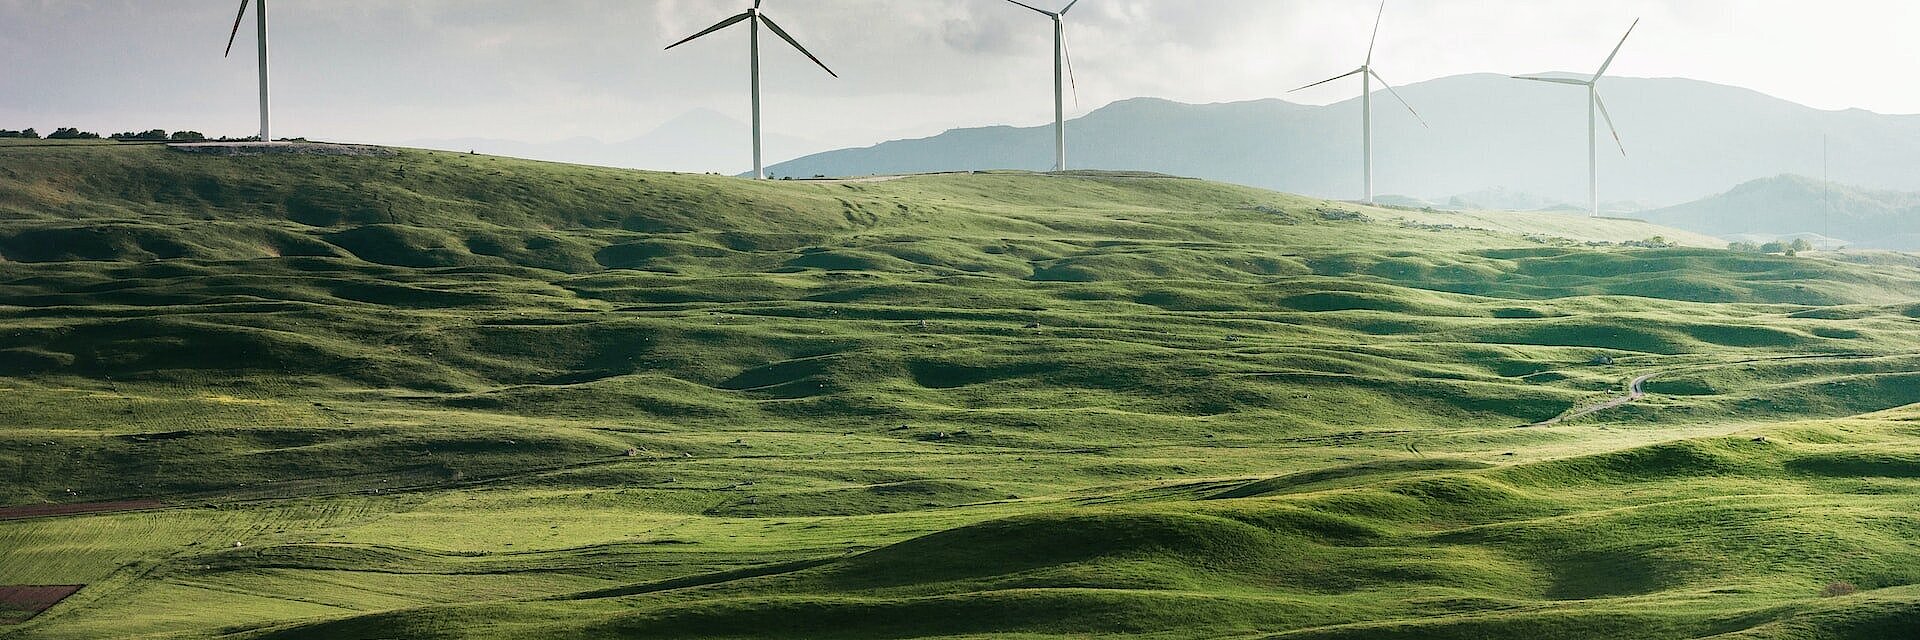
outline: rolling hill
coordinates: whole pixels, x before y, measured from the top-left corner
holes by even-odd
[[[543,142],[536,142],[486,137],[410,140],[407,146],[458,152],[475,151],[486,154],[613,167],[735,174],[751,164],[740,150],[750,136],[751,128],[748,124],[711,110],[698,109],[671,119],[643,134],[632,138],[609,141],[583,137]],[[793,157],[829,146],[801,138],[770,133],[763,138],[769,156],[779,158]]]
[[[1811,234],[1838,239],[1851,247],[1907,250],[1920,249],[1920,193],[1868,189],[1842,184],[1827,184],[1817,179],[1792,174],[1746,182],[1726,192],[1697,201],[1640,213],[1636,216],[1687,229],[1722,236],[1788,237],[1797,234]]]
[[[1920,627],[1920,356],[1920,262],[1897,254],[1762,256],[1698,247],[1640,248],[1650,236],[1696,237],[1649,223],[1547,214],[1464,214],[1362,207],[1246,187],[1139,172],[966,173],[871,181],[745,181],[412,150],[214,155],[159,147],[0,142],[0,603],[29,585],[81,585],[42,613],[0,610],[0,638],[916,638],[927,637],[1820,639],[1898,637]],[[1642,378],[1647,397],[1562,423],[1543,422],[1622,396]]]
[[[1834,180],[1881,189],[1920,190],[1920,116],[1817,110],[1745,89],[1685,79],[1610,78],[1604,81],[1607,100],[1628,152],[1601,154],[1602,195],[1609,201],[1640,201],[1655,206],[1683,203],[1724,191],[1728,185],[1784,173],[1819,174],[1823,134],[1830,142]],[[1427,129],[1399,108],[1376,111],[1376,173],[1379,192],[1415,196],[1443,203],[1454,195],[1500,187],[1560,202],[1586,203],[1586,112],[1577,90],[1475,73],[1416,83],[1398,89],[1432,125]],[[1220,104],[1187,104],[1142,97],[1111,104],[1068,122],[1070,163],[1077,168],[1145,169],[1327,197],[1356,198],[1359,194],[1359,98],[1320,107],[1272,99]],[[778,176],[834,176],[999,168],[1038,170],[1051,167],[1050,127],[959,129],[926,139],[896,141],[805,156],[770,168]]]

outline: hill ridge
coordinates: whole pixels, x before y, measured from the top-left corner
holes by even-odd
[[[1758,176],[1787,172],[1818,173],[1822,133],[1831,140],[1835,178],[1884,188],[1920,190],[1909,141],[1920,139],[1920,116],[1812,108],[1746,88],[1681,78],[1607,78],[1609,105],[1630,155],[1602,154],[1606,200],[1650,202],[1657,206],[1694,200]],[[1348,198],[1358,194],[1357,97],[1317,107],[1269,99],[1197,105],[1150,98],[1121,100],[1069,121],[1069,156],[1074,167],[1147,169],[1294,192]],[[1425,129],[1399,109],[1376,113],[1376,172],[1381,191],[1435,200],[1500,185],[1565,201],[1585,201],[1583,110],[1578,100],[1552,87],[1536,87],[1495,74],[1479,73],[1445,77],[1398,87],[1433,126]],[[954,130],[941,135],[816,154],[774,165],[778,176],[842,175],[998,168],[1044,169],[1050,165],[1047,127]],[[1127,113],[1151,104],[1153,116]]]

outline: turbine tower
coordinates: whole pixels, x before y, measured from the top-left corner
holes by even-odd
[[[1382,0],[1364,63],[1359,68],[1341,75],[1294,89],[1290,93],[1343,79],[1357,74],[1362,77],[1363,143],[1363,165],[1365,202],[1370,205],[1375,204],[1374,177],[1372,155],[1372,81],[1377,79],[1425,128],[1428,124],[1373,68],[1372,61],[1379,28],[1386,2]]]
[[[1640,20],[1636,19],[1596,73],[1589,79],[1536,76],[1513,76],[1518,79],[1586,87],[1588,93],[1589,137],[1589,167],[1591,214],[1597,216],[1601,213],[1598,181],[1597,158],[1597,122],[1595,118],[1595,110],[1605,120],[1624,158],[1626,153],[1616,128],[1597,89],[1597,83],[1604,75]]]
[[[266,0],[258,0],[258,5],[255,9],[257,38],[260,127],[259,137],[262,142],[272,142],[269,131],[268,41],[267,12]],[[235,40],[248,8],[249,0],[241,0],[234,24],[223,57],[230,57]]]
[[[755,0],[752,8],[742,13],[725,19],[702,31],[666,47],[668,50],[743,21],[749,24],[750,77],[751,82],[753,171],[755,179],[765,179],[762,148],[761,91],[759,56],[759,31],[762,23],[775,34],[792,46],[833,77],[839,76],[759,10],[762,0]]]
[[[1066,139],[1064,126],[1066,82],[1072,82],[1077,97],[1077,81],[1074,81],[1070,56],[1065,43],[1063,17],[1080,0],[1071,0],[1064,8],[1057,12],[1047,11],[1018,0],[1007,0],[1012,3],[1049,17],[1053,23],[1054,47],[1053,46],[1054,66],[1055,111],[1054,134],[1056,148],[1054,170],[1063,171],[1067,170],[1066,157]]]

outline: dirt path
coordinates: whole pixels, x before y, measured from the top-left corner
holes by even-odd
[[[1885,357],[1877,354],[1845,353],[1841,354],[1809,354],[1756,358],[1727,362],[1695,365],[1644,374],[1632,379],[1627,386],[1628,394],[1607,401],[1570,410],[1551,419],[1522,426],[1529,427],[1550,426],[1605,410],[1629,404],[1645,397],[1644,384],[1655,377],[1677,372],[1702,370],[1735,365],[1794,360],[1839,359],[1852,360]]]
[[[0,624],[16,624],[30,619],[80,590],[84,585],[16,585],[14,586],[0,586]]]
[[[973,171],[941,171],[933,172],[867,176],[832,178],[795,178],[794,181],[821,184],[846,184],[886,182],[908,178],[918,177],[977,173]]]
[[[1565,421],[1581,417],[1605,410],[1622,406],[1641,399],[1645,396],[1644,384],[1662,372],[1656,372],[1635,377],[1629,382],[1627,395],[1572,410],[1545,421],[1524,425],[1528,427],[1538,427],[1555,425]]]
[[[813,183],[834,184],[865,183],[874,183],[891,181],[911,177],[907,175],[884,175],[882,176],[870,176],[854,178],[814,179],[804,179],[796,180]]]

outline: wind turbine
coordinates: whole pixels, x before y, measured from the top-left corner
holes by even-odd
[[[1343,79],[1357,74],[1361,76],[1363,81],[1362,103],[1363,109],[1363,162],[1365,203],[1375,204],[1373,181],[1372,145],[1372,132],[1371,83],[1376,79],[1419,120],[1423,127],[1428,126],[1422,117],[1382,78],[1373,69],[1372,60],[1379,27],[1386,3],[1382,0],[1364,63],[1357,69],[1335,77],[1294,89],[1290,93]]]
[[[749,24],[750,69],[752,106],[752,142],[754,173],[755,179],[765,179],[762,149],[761,90],[759,56],[759,31],[761,23],[835,78],[837,74],[801,45],[789,34],[760,11],[761,0],[755,0],[752,8],[742,13],[725,19],[702,31],[666,47],[668,50],[743,21]]]
[[[1052,19],[1054,30],[1054,66],[1055,112],[1054,134],[1056,146],[1055,161],[1055,171],[1066,171],[1066,141],[1064,125],[1064,99],[1066,84],[1062,81],[1073,82],[1077,97],[1077,81],[1072,80],[1072,68],[1070,54],[1067,50],[1064,38],[1064,16],[1080,0],[1071,0],[1064,8],[1057,12],[1047,11],[1018,0],[1007,0],[1012,3],[1039,13]]]
[[[255,10],[257,35],[260,126],[259,138],[263,142],[271,142],[269,131],[268,43],[267,11],[266,0],[258,0],[258,5]],[[239,29],[244,19],[250,0],[241,0],[224,56],[229,58]]]
[[[1597,123],[1595,119],[1596,107],[1600,116],[1605,119],[1614,138],[1624,158],[1626,153],[1616,128],[1597,89],[1597,81],[1602,78],[1639,21],[1635,19],[1619,43],[1594,75],[1587,79],[1535,76],[1513,76],[1518,79],[1586,87],[1588,95],[1589,127],[1589,166],[1591,213],[1596,216],[1600,214],[1600,205],[1597,163]]]

